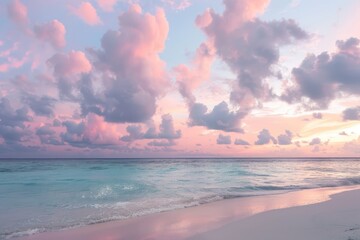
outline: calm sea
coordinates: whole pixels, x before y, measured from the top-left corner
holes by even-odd
[[[0,239],[7,239],[39,232],[55,230],[120,219],[124,219],[152,213],[199,205],[228,198],[241,197],[276,193],[308,188],[340,186],[360,184],[360,159],[277,159],[272,159],[80,159],[44,159],[34,160],[4,159],[0,161]]]

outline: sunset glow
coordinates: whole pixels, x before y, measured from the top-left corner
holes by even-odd
[[[63,0],[3,0],[0,5],[0,157],[238,157],[255,157],[358,156],[360,151],[360,31],[358,26],[360,5],[356,0],[313,1],[289,0],[274,1],[264,0],[228,0],[216,1],[194,0],[156,0],[152,1],[98,0],[79,1]]]

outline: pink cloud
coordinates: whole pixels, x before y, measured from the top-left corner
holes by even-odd
[[[27,24],[28,22],[27,7],[19,0],[12,0],[8,6],[8,9],[7,9],[10,19],[15,22],[15,23],[23,26]]]
[[[276,74],[272,71],[272,66],[279,62],[280,48],[309,38],[308,33],[298,26],[294,20],[266,21],[262,20],[256,17],[264,11],[269,2],[268,0],[223,0],[225,7],[223,14],[217,14],[211,9],[209,9],[199,16],[196,21],[198,26],[202,28],[207,35],[209,40],[213,42],[218,56],[224,61],[237,76],[237,78],[232,85],[232,91],[230,97],[232,103],[248,109],[255,107],[262,101],[267,101],[271,99],[273,95],[272,90],[265,79]]]
[[[7,57],[5,63],[0,64],[0,72],[6,72],[10,70],[11,69],[16,69],[21,67],[25,64],[28,59],[30,52],[28,52],[30,51],[26,52],[22,58],[17,58],[10,56]]]
[[[91,63],[89,61],[84,53],[80,51],[71,51],[67,54],[61,53],[56,54],[48,60],[48,62],[54,69],[54,74],[57,76],[66,76],[74,74],[87,73],[91,71],[92,67]]]
[[[34,32],[37,38],[45,42],[47,42],[51,44],[54,48],[61,48],[65,47],[66,43],[65,37],[66,31],[65,26],[59,21],[55,19],[50,22],[40,25],[34,27]]]
[[[95,64],[97,68],[105,73],[103,78],[104,88],[102,92],[92,89],[92,79],[88,79],[86,86],[82,87],[84,95],[82,105],[83,114],[93,112],[104,116],[105,120],[109,122],[143,122],[148,120],[155,114],[157,106],[157,100],[162,96],[169,85],[169,78],[165,66],[165,62],[160,58],[159,54],[164,48],[168,33],[169,27],[164,11],[159,8],[154,15],[147,13],[142,13],[142,8],[138,5],[132,5],[127,12],[125,12],[119,16],[120,31],[110,30],[103,35],[101,43],[102,49],[93,51],[94,56],[97,60]],[[96,96],[93,92],[97,92]]]
[[[197,17],[196,23],[208,36],[207,41],[199,48],[192,67],[181,65],[175,68],[176,77],[179,85],[179,91],[188,102],[189,112],[189,126],[202,126],[212,129],[230,132],[242,132],[241,121],[248,113],[262,101],[268,101],[272,96],[272,90],[265,81],[266,77],[273,75],[271,67],[279,61],[279,47],[290,44],[296,41],[305,39],[309,36],[292,20],[284,20],[267,22],[257,18],[258,14],[263,13],[270,0],[222,0],[226,8],[222,14],[218,14],[211,9],[207,9],[203,14]],[[226,101],[222,101],[210,111],[206,105],[198,102],[192,92],[209,74],[210,68],[215,55],[225,62],[237,76],[231,85],[230,103],[241,108],[233,112]]]
[[[203,14],[198,16],[195,21],[198,27],[203,28],[204,28],[210,25],[213,19],[211,13],[212,10],[210,9],[206,9],[206,10]]]
[[[114,145],[119,144],[119,134],[116,125],[107,123],[103,120],[103,118],[95,114],[89,114],[86,119],[86,125],[84,133],[84,139],[89,139],[92,144],[103,145]]]
[[[191,65],[189,66],[182,64],[179,65],[174,68],[174,71],[176,75],[177,82],[179,85],[181,94],[189,101],[192,103],[195,102],[195,98],[192,95],[192,91],[196,88],[205,80],[210,79],[210,73],[212,64],[215,58],[215,51],[214,47],[212,43],[202,43],[197,50],[194,58]]]
[[[71,121],[66,121],[61,124],[66,127],[66,131],[60,134],[62,142],[76,147],[85,148],[104,148],[120,144],[119,143],[119,137],[118,130],[116,125],[104,122],[103,118],[97,115],[93,114],[89,114],[84,120],[78,123]]]
[[[205,27],[211,23],[212,23],[213,18],[217,20],[213,24],[212,28],[216,31],[220,31],[220,30],[225,32],[232,31],[240,26],[245,22],[254,19],[258,15],[262,13],[266,8],[270,1],[268,0],[224,0],[225,10],[222,16],[219,16],[213,12],[210,8],[197,18],[196,23],[201,27]]]
[[[0,58],[9,57],[7,56],[11,55],[11,53],[17,50],[18,50],[18,44],[19,46],[18,42],[15,42],[11,47],[0,52]]]
[[[97,2],[101,9],[108,12],[114,11],[113,10],[114,7],[117,2],[117,0],[97,0]]]
[[[71,7],[71,11],[86,23],[90,25],[97,25],[101,23],[101,20],[98,15],[96,10],[90,2],[82,2],[80,6],[77,8]]]
[[[7,64],[0,64],[0,72],[7,72],[9,68],[9,65]]]

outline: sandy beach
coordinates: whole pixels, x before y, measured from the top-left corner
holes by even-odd
[[[266,212],[234,222],[215,230],[211,231],[189,238],[189,240],[241,239],[252,240],[286,240],[290,239],[295,240],[302,240],[306,239],[311,240],[356,240],[360,239],[360,207],[358,203],[360,196],[360,190],[345,192],[332,195],[330,201],[309,205],[270,211]]]
[[[299,0],[90,0],[0,0],[0,240],[310,240],[360,240],[360,27],[360,0],[303,1]]]
[[[17,238],[24,240],[66,239],[83,240],[119,240],[182,239],[196,240],[219,239],[244,239],[249,240],[284,239],[306,239],[327,240],[334,239],[355,240],[360,239],[360,207],[358,203],[360,196],[360,186],[327,188],[303,190],[282,194],[231,199],[178,210],[148,215],[125,220],[97,224],[61,231],[36,234],[27,237]]]

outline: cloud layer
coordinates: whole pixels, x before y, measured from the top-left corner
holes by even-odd
[[[347,150],[355,152],[353,142],[359,137],[357,131],[360,118],[360,35],[355,31],[345,32],[339,27],[340,34],[326,32],[322,29],[332,29],[330,16],[335,16],[333,9],[348,8],[339,0],[328,3],[333,7],[325,9],[320,30],[315,34],[302,28],[308,24],[301,12],[288,11],[286,19],[280,16],[291,5],[268,0],[225,0],[217,2],[178,0],[133,1],[101,0],[71,2],[67,1],[38,1],[31,3],[21,0],[8,0],[0,3],[0,8],[6,18],[0,31],[0,156],[21,156],[31,153],[35,156],[73,155],[127,156],[139,154],[143,156],[173,155],[199,156],[242,155],[246,156],[295,155],[348,154]],[[329,42],[337,42],[334,49],[329,48]],[[304,2],[301,7],[311,6]]]
[[[342,92],[348,94],[359,95],[360,93],[359,81],[360,77],[360,41],[356,38],[351,38],[345,41],[337,41],[337,52],[330,54],[328,52],[324,52],[318,55],[311,54],[305,58],[299,67],[293,69],[292,71],[295,81],[295,85],[288,88],[282,98],[289,103],[302,102],[309,107],[314,108],[327,108],[332,101]]]

